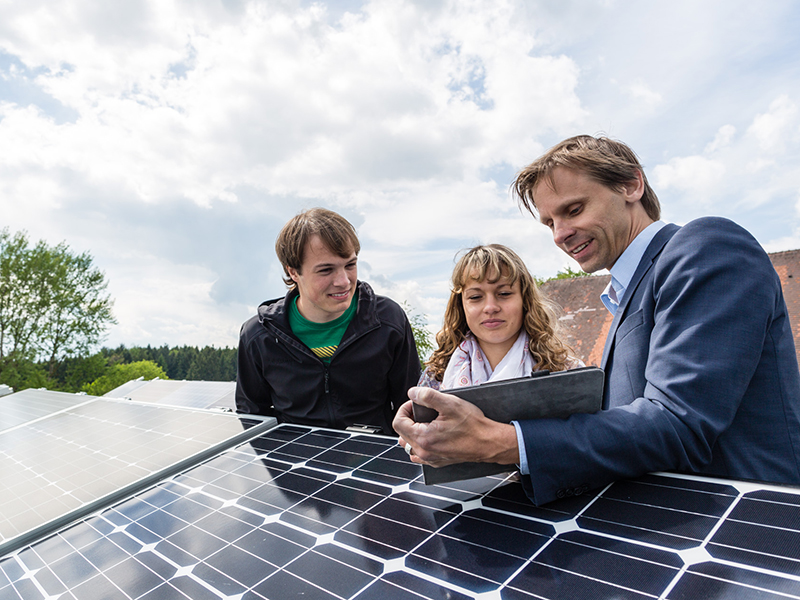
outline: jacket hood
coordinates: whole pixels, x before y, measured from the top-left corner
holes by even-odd
[[[296,288],[288,291],[286,296],[265,301],[258,306],[257,313],[258,319],[262,324],[266,321],[281,319],[286,312],[286,308],[297,294]]]

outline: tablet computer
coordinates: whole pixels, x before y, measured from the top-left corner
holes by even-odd
[[[478,406],[488,418],[502,423],[539,418],[566,418],[575,413],[594,413],[602,408],[604,372],[596,366],[551,373],[544,371],[533,372],[531,376],[442,391],[457,396]],[[422,465],[425,484],[443,483],[516,470],[513,465],[502,465],[494,463],[461,463],[438,468]],[[413,408],[415,421],[428,422],[434,420],[438,414],[435,410],[414,403]]]

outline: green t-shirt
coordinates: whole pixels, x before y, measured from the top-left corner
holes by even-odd
[[[349,307],[341,316],[330,322],[320,323],[310,321],[301,315],[296,305],[299,296],[295,296],[294,300],[290,303],[289,318],[290,327],[295,335],[319,357],[327,364],[335,352],[349,324],[356,312],[358,299],[357,289]]]

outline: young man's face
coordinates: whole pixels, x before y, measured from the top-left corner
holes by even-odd
[[[297,305],[302,316],[311,321],[321,323],[332,321],[343,314],[349,307],[355,293],[357,278],[357,257],[354,251],[345,259],[333,253],[316,234],[310,238],[305,247],[301,270],[287,268],[290,276],[297,285],[299,294]]]
[[[558,166],[553,171],[553,186],[546,180],[539,181],[533,190],[540,221],[551,229],[556,245],[578,262],[585,272],[590,273],[606,268],[610,269],[634,238],[652,221],[646,214],[640,202],[644,184],[638,179],[627,184],[618,192],[592,179],[582,171]]]

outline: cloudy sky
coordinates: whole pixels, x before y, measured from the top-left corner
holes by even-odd
[[[559,140],[579,133],[604,134],[628,142],[638,153],[663,205],[665,220],[681,224],[702,215],[725,215],[749,229],[769,252],[800,248],[800,6],[791,0],[623,1],[406,0],[364,1],[126,0],[122,2],[26,0],[0,3],[0,226],[89,253],[108,278],[118,324],[110,329],[105,345],[236,345],[239,326],[263,300],[284,295],[273,242],[282,224],[301,209],[325,205],[343,214],[357,227],[362,244],[358,274],[379,292],[408,303],[436,329],[440,323],[455,253],[476,243],[501,242],[518,250],[536,275],[551,276],[571,263],[552,243],[548,230],[520,211],[507,190],[515,172]]]

